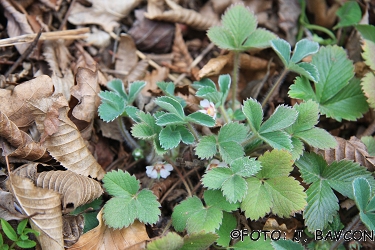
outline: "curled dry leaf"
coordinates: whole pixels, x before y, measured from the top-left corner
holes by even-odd
[[[206,17],[199,13],[193,10],[183,8],[171,0],[164,0],[170,9],[171,10],[164,10],[160,9],[162,1],[153,1],[148,1],[147,13],[145,13],[145,17],[158,20],[175,23],[182,23],[192,27],[193,28],[199,30],[206,30],[211,27],[219,23],[219,21],[215,19]]]
[[[64,213],[71,212],[76,208],[80,206],[90,202],[102,195],[103,190],[99,182],[84,176],[82,176],[68,170],[69,171],[51,171],[39,173],[35,182],[38,187],[46,188],[51,189],[61,194],[62,194],[61,201]]]
[[[27,127],[33,122],[34,118],[30,111],[31,111],[32,107],[29,103],[30,100],[37,100],[42,98],[51,96],[53,92],[53,86],[52,81],[50,77],[46,75],[43,75],[31,80],[18,85],[12,91],[4,89],[0,89],[0,109],[16,126],[21,127]]]
[[[172,47],[173,59],[173,65],[177,66],[180,72],[188,73],[193,60],[189,52],[185,42],[182,35],[180,26],[176,24],[175,37],[174,42]]]
[[[37,163],[32,163],[28,164],[25,164],[19,167],[13,171],[13,174],[22,177],[27,178],[31,180],[35,183],[38,173],[38,166],[46,166],[48,165]]]
[[[24,215],[15,210],[14,201],[15,201],[13,196],[11,193],[4,191],[0,189],[0,218],[2,218],[7,221],[10,220],[21,220],[25,218],[27,218],[28,217]]]
[[[79,241],[68,249],[72,250],[90,250],[95,249],[99,250],[114,249],[144,249],[147,240],[149,240],[145,225],[137,220],[135,220],[133,224],[126,228],[115,230],[106,226],[102,218],[102,210],[98,213],[97,217],[99,224],[97,227],[82,235],[79,240]]]
[[[155,182],[152,187],[151,190],[154,194],[156,197],[157,195],[158,200],[160,200],[162,196],[177,180],[178,179],[168,178],[161,181],[159,182]]]
[[[267,230],[271,232],[276,230],[280,232],[281,230],[281,235],[284,235],[286,239],[293,239],[296,228],[297,230],[297,225],[298,221],[297,220],[293,218],[289,219],[290,223],[289,227],[284,223],[283,223],[280,225],[276,219],[272,218],[268,218],[264,225],[263,230]]]
[[[367,151],[366,147],[361,140],[353,136],[348,140],[339,137],[335,137],[336,141],[338,142],[337,147],[333,149],[323,150],[318,149],[314,148],[313,151],[323,156],[326,161],[330,164],[334,161],[339,161],[343,159],[352,160],[360,164],[365,167],[372,172],[375,170],[375,157],[370,156]]]
[[[71,215],[67,214],[63,216],[63,234],[65,247],[69,247],[76,243],[82,234],[83,233],[84,225],[84,219],[83,215]]]
[[[147,74],[147,70],[149,66],[149,64],[147,60],[142,60],[138,62],[127,77],[126,76],[126,81],[128,82],[132,82],[137,80],[141,80],[144,79],[145,75]]]
[[[9,120],[7,116],[0,111],[0,136],[7,140],[12,146],[17,149],[12,152],[7,156],[13,157],[17,157],[25,159],[31,161],[37,160],[42,161],[47,161],[51,159],[51,158],[46,151],[46,148],[38,143],[34,142],[32,138],[26,133],[18,128],[13,122]]]
[[[201,78],[210,76],[219,75],[222,69],[226,66],[233,67],[233,53],[231,52],[227,54],[219,56],[210,60],[199,72],[199,77]],[[258,71],[267,69],[268,61],[264,59],[246,54],[242,53],[240,56],[241,63],[240,64],[242,70],[247,70]],[[273,67],[276,65],[273,63],[271,63],[271,67]]]
[[[310,12],[313,13],[314,17],[314,23],[317,25],[322,26],[328,28],[332,28],[333,25],[336,20],[336,12],[339,7],[340,7],[340,3],[336,2],[333,3],[332,6],[328,7],[327,5],[327,1],[325,0],[308,0],[307,3],[307,7]]]
[[[60,94],[58,95],[54,95],[49,98],[44,98],[31,101],[34,108],[33,112],[38,130],[46,140],[43,143],[49,153],[66,168],[76,173],[94,178],[102,179],[105,173],[87,148],[83,139],[75,124],[68,118],[68,104],[64,97]]]
[[[123,72],[129,74],[137,64],[138,62],[138,57],[136,53],[137,48],[132,37],[126,34],[121,34],[117,52],[116,57],[115,66],[115,70],[119,72]],[[122,78],[122,75],[117,75],[117,77]]]
[[[16,199],[22,209],[27,216],[31,216],[30,223],[33,229],[40,232],[38,239],[42,249],[53,249],[55,250],[64,249],[62,227],[62,214],[61,209],[60,194],[54,191],[37,187],[33,184],[31,180],[12,174],[10,176],[9,189]]]
[[[144,17],[146,11],[142,10],[136,10],[135,15],[137,20],[129,31],[129,34],[133,37],[138,49],[142,51],[156,53],[166,53],[170,52],[174,34],[174,30],[175,26],[171,23],[154,20],[150,20]]]
[[[26,15],[19,12],[18,12],[8,0],[0,0],[1,3],[5,10],[4,14],[7,19],[7,32],[10,38],[26,34],[30,34],[34,33],[32,29],[27,20]],[[19,53],[22,54],[26,51],[29,45],[30,44],[24,43],[23,44],[19,44],[15,45]]]
[[[102,26],[105,31],[109,32],[113,32],[114,27],[118,26],[117,21],[125,17],[137,6],[138,6],[141,0],[119,0],[109,1],[95,0],[91,0],[92,6],[90,7],[86,7],[77,2],[75,2],[71,12],[69,16],[68,21],[76,25],[95,24]]]

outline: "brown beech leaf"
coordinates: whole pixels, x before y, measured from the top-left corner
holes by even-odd
[[[53,92],[53,86],[52,81],[50,77],[46,75],[43,75],[31,80],[25,82],[16,86],[13,91],[8,90],[4,89],[0,89],[0,110],[12,121],[19,127],[26,127],[30,125],[34,120],[33,116],[30,111],[32,109],[30,104],[28,102],[29,100],[38,99],[45,97],[51,96]]]
[[[63,216],[63,234],[65,247],[69,247],[76,243],[82,234],[83,233],[84,225],[84,219],[83,215],[71,215],[67,214]]]
[[[108,32],[112,32],[114,28],[119,25],[117,21],[125,17],[137,6],[138,6],[141,0],[114,0],[110,1],[94,0],[90,0],[92,7],[86,7],[77,2],[75,2],[71,12],[69,16],[68,21],[76,25],[92,24],[96,24],[102,26],[104,30]]]
[[[151,190],[154,194],[156,197],[157,195],[158,200],[160,200],[162,196],[177,180],[178,179],[168,178],[164,180],[159,182],[155,182],[152,187]]]
[[[5,10],[4,15],[7,19],[7,32],[10,38],[26,34],[30,34],[34,33],[32,29],[27,20],[27,18],[25,14],[18,12],[8,0],[0,0],[1,3]],[[19,44],[15,45],[17,50],[21,54],[23,54],[28,47],[30,45],[26,43],[21,43],[23,44]]]
[[[267,230],[271,232],[275,230],[280,232],[281,230],[281,234],[283,237],[284,235],[286,239],[293,239],[295,231],[295,230],[297,227],[297,220],[293,218],[290,219],[291,222],[289,228],[287,227],[285,223],[283,223],[280,225],[276,219],[272,218],[268,218],[264,225],[263,230]]]
[[[325,0],[308,0],[307,3],[307,7],[310,12],[313,13],[314,17],[314,24],[328,28],[332,28],[333,25],[336,20],[337,17],[335,13],[340,6],[340,3],[336,2],[333,3],[332,6],[328,7],[327,5],[327,1]]]
[[[136,21],[132,27],[129,31],[129,34],[133,37],[138,49],[145,52],[160,53],[167,53],[170,51],[173,39],[174,33],[175,25],[171,23],[154,20],[152,20],[145,18],[145,10],[135,10]]]
[[[75,124],[68,118],[68,104],[64,97],[60,94],[54,95],[49,98],[44,98],[31,101],[34,108],[33,112],[38,130],[46,140],[43,143],[49,153],[66,168],[76,173],[94,178],[102,179],[105,173],[87,148],[83,139]],[[56,131],[51,134],[50,131]]]
[[[147,10],[148,12],[144,14],[146,18],[153,19],[175,23],[182,23],[192,27],[193,28],[199,30],[206,30],[212,26],[216,25],[219,21],[215,19],[205,16],[193,10],[183,8],[171,0],[165,0],[166,3],[171,10],[167,10],[161,9],[162,4],[159,3],[165,2],[159,0],[153,1],[148,1],[148,6]]]
[[[42,249],[52,249],[56,250],[60,249],[64,249],[62,227],[62,214],[61,209],[60,194],[54,191],[37,187],[33,184],[31,180],[16,175],[10,174],[9,190],[11,191],[22,209],[27,216],[31,216],[30,223],[33,229],[40,232],[38,239]]]
[[[38,167],[41,166],[47,166],[47,165],[39,163],[28,163],[30,164],[25,164],[19,167],[13,171],[13,174],[22,177],[27,178],[31,180],[35,183],[38,173]]]
[[[103,190],[99,182],[87,177],[79,175],[68,170],[66,171],[51,171],[39,173],[35,183],[39,187],[51,189],[61,194],[62,194],[61,201],[63,209],[63,213],[67,213],[72,211],[76,208],[80,206],[90,202],[102,195]]]
[[[174,42],[172,48],[172,52],[174,56],[173,59],[173,65],[178,65],[180,69],[179,68],[179,72],[185,73],[189,73],[189,68],[193,61],[193,60],[189,52],[185,42],[182,35],[180,26],[176,24],[175,37]]]
[[[147,70],[149,66],[149,64],[147,60],[140,60],[135,66],[129,74],[125,79],[128,83],[138,80],[143,80],[146,74],[147,74]]]
[[[98,213],[97,217],[99,224],[97,227],[82,235],[77,243],[70,247],[69,249],[90,250],[124,249],[144,249],[147,240],[149,240],[145,225],[137,220],[135,220],[133,224],[126,228],[115,230],[106,226],[102,218],[102,210]]]
[[[366,147],[361,140],[356,137],[352,136],[349,141],[339,137],[335,137],[336,141],[338,142],[338,146],[334,149],[322,150],[314,148],[313,151],[323,156],[329,165],[334,161],[339,161],[343,159],[352,160],[360,164],[365,167],[372,172],[375,170],[375,157],[370,156],[367,151]]]
[[[132,37],[126,34],[121,34],[117,52],[116,54],[115,69],[117,71],[122,72],[126,72],[129,74],[137,64],[138,62],[138,57],[136,53],[137,48]],[[122,78],[121,75],[117,75],[117,77]]]
[[[27,218],[28,217],[24,215],[15,210],[14,201],[15,201],[13,196],[11,193],[4,191],[0,189],[0,218],[2,218],[7,221],[12,220],[21,220],[25,218]]]
[[[30,161],[38,160],[41,161],[47,161],[51,159],[51,158],[46,151],[46,148],[40,144],[33,141],[33,139],[26,133],[18,128],[13,122],[9,120],[7,116],[0,111],[0,136],[5,138],[12,146],[17,149],[7,155],[11,157],[16,157],[23,158]]]

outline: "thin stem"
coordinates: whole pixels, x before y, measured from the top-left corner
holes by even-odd
[[[343,232],[347,232],[353,229],[360,221],[360,216],[358,213],[353,219],[347,226],[343,231]],[[344,237],[339,237],[341,238],[337,241],[336,241],[331,245],[330,250],[332,250],[336,249],[343,243],[344,239]]]
[[[270,90],[265,98],[262,103],[262,107],[263,109],[272,95],[273,93],[276,89],[281,83],[283,79],[286,75],[288,73],[288,69],[286,68],[284,68],[284,69],[274,85],[272,86],[271,90]]]
[[[174,169],[177,173],[178,175],[185,187],[189,197],[192,197],[192,193],[190,188],[184,177],[181,172],[171,159],[167,156],[165,155],[164,157],[167,162],[172,165]]]
[[[234,51],[234,57],[233,70],[232,77],[233,79],[231,89],[232,87],[232,107],[233,113],[235,110],[237,92],[238,78],[238,77],[240,65],[240,52],[236,51]]]
[[[194,127],[189,123],[187,123],[187,126],[189,130],[193,135],[195,138],[196,142],[199,142],[199,136]]]
[[[256,136],[256,135],[254,132],[248,139],[241,143],[241,145],[245,147],[247,145],[251,142],[253,141]]]
[[[123,121],[122,117],[121,116],[117,118],[118,126],[120,130],[121,134],[125,140],[125,143],[133,150],[140,147],[136,141],[133,138],[130,134],[128,130],[126,128]]]
[[[222,115],[225,122],[226,123],[230,122],[229,116],[228,115],[223,105],[222,105],[219,107],[220,111],[221,115]]]

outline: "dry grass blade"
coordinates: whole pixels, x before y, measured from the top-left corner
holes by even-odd
[[[33,112],[38,130],[42,135],[42,140],[44,139],[44,145],[49,153],[66,168],[76,173],[94,178],[102,179],[105,173],[101,167],[97,162],[88,149],[81,135],[76,126],[68,117],[68,104],[62,95],[58,94],[50,97],[32,101],[32,104],[35,108]]]
[[[53,171],[43,172],[39,174],[36,180],[36,185],[39,187],[51,189],[61,194],[62,194],[62,204],[64,213],[72,211],[76,208],[80,206],[90,202],[102,195],[103,190],[99,182],[84,176],[82,176],[68,170],[69,171]]]
[[[12,146],[17,149],[7,156],[13,157],[17,157],[32,161],[38,160],[43,161],[47,161],[51,159],[46,150],[47,149],[38,143],[34,142],[32,138],[26,133],[21,130],[11,121],[8,118],[5,114],[0,111],[0,136],[6,139]]]
[[[375,169],[375,157],[371,157],[368,153],[366,147],[361,140],[353,136],[348,140],[339,137],[335,137],[336,141],[338,142],[338,146],[334,149],[322,150],[314,148],[314,152],[322,155],[329,164],[335,161],[339,161],[343,159],[352,160],[366,167],[369,171],[373,172]]]
[[[153,3],[148,5],[148,12],[144,14],[146,18],[160,20],[168,22],[178,23],[182,23],[192,27],[198,30],[206,30],[212,26],[218,24],[218,21],[214,19],[206,17],[195,11],[183,8],[171,0],[166,0],[167,5],[169,6],[171,10],[167,10],[162,12],[157,4]],[[154,1],[148,1],[151,2],[156,2]]]
[[[62,214],[61,209],[60,194],[54,191],[37,187],[30,180],[16,175],[10,174],[10,179],[9,188],[12,193],[27,216],[31,216],[30,221],[32,228],[40,232],[41,233],[38,239],[41,245],[42,249],[52,249],[56,250],[60,249],[64,249],[63,243],[62,224]]]

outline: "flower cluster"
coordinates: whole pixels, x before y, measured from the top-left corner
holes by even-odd
[[[173,170],[173,166],[170,164],[165,164],[165,162],[156,162],[151,166],[147,166],[146,169],[146,173],[148,177],[155,179],[159,179],[160,177],[165,178],[169,176],[171,171]]]

